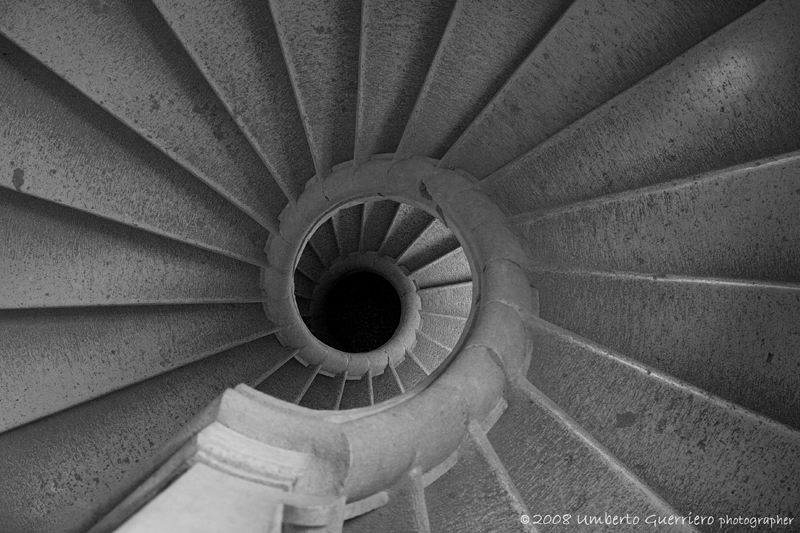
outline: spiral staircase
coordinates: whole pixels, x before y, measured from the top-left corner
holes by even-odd
[[[0,532],[153,531],[459,532],[468,531],[800,531],[800,18],[800,4],[791,1],[521,0],[216,0],[88,1],[1,0],[0,13]],[[388,285],[396,310],[365,289],[364,272]]]

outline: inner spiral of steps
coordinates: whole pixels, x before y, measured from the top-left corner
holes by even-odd
[[[298,322],[300,327],[277,335],[285,347],[296,350],[282,368],[272,371],[256,388],[260,391],[310,407],[319,409],[364,407],[382,402],[422,384],[450,355],[463,333],[472,304],[472,271],[459,239],[441,219],[420,206],[378,196],[355,199],[322,215],[301,241],[292,276],[294,306],[285,307],[279,301],[266,305],[272,316]]]

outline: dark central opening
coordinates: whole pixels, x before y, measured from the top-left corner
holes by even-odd
[[[339,279],[329,291],[324,303],[323,312],[329,334],[334,342],[330,343],[334,348],[352,353],[367,352],[378,348],[390,340],[399,325],[401,314],[401,301],[393,285],[380,275],[370,272],[361,271],[348,274]]]

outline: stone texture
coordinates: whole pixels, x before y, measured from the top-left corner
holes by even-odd
[[[367,406],[371,405],[371,387],[369,375],[365,375],[357,380],[347,380],[342,396],[339,409],[342,410]]]
[[[434,217],[423,211],[408,204],[400,204],[391,225],[379,250],[379,253],[396,259],[400,257],[406,250],[428,226]]]
[[[640,516],[639,529],[644,518],[650,515],[671,515],[670,508],[652,497],[643,485],[602,450],[598,450],[589,439],[547,399],[529,383],[512,383],[505,396],[508,402],[508,409],[488,433],[488,439],[533,517],[537,515],[562,516],[562,525],[537,525],[541,532],[569,532],[581,530],[618,532],[621,526],[594,524],[590,529],[577,523],[579,519],[594,516],[604,517],[604,513],[620,516]],[[693,531],[692,529],[676,527],[674,531]],[[569,516],[569,524],[563,524],[564,514]]]
[[[269,4],[284,53],[318,176],[326,177],[333,166],[352,159],[355,135],[361,6],[358,0],[331,2],[323,0],[271,0]]]
[[[458,462],[447,473],[425,489],[426,502],[433,531],[445,533],[483,533],[488,531],[517,532],[536,532],[532,526],[523,524],[519,517],[527,513],[507,475],[481,430],[471,425],[470,432],[459,450]]]
[[[535,348],[528,379],[660,495],[684,514],[745,516],[790,515],[800,503],[800,432],[755,415],[706,393],[691,389],[669,376],[658,373],[646,367],[637,367],[621,356],[541,321],[536,321],[533,338]],[[725,490],[720,490],[720,480],[724,480]]]
[[[577,205],[520,221],[517,226],[526,239],[532,258],[543,263],[571,265],[600,270],[619,270],[660,274],[665,273],[695,276],[800,282],[800,227],[796,215],[800,210],[800,193],[797,184],[800,177],[800,156],[791,154],[784,156],[671,183],[661,187],[652,187]]]
[[[307,144],[289,76],[268,6],[265,2],[242,0],[190,2],[183,0],[160,0],[155,3],[209,83],[220,96],[226,108],[252,144],[287,197],[294,201],[302,191],[305,181],[314,175],[313,161]]]
[[[68,8],[45,1],[29,2],[6,2],[1,24],[5,35],[153,144],[268,228],[276,228],[275,221],[286,200],[282,192],[181,46],[153,5],[135,1],[75,4]]]
[[[258,304],[225,304],[186,306],[150,306],[70,309],[66,308],[0,311],[0,359],[4,362],[0,368],[0,431],[4,431],[174,369],[267,335],[272,330]]]
[[[419,269],[427,264],[452,251],[460,246],[458,239],[446,225],[438,219],[434,219],[430,224],[403,253],[398,259],[399,264],[411,272]]]
[[[619,1],[604,3],[582,0],[572,4],[503,87],[442,159],[442,166],[464,169],[482,179],[621,92],[758,4],[760,0],[741,0],[720,4],[687,0],[664,2],[653,0],[642,2]]]
[[[797,95],[800,91],[800,12],[789,2],[773,0],[765,3],[721,30],[636,85],[484,180],[482,184],[509,212],[516,214],[562,205],[648,185],[651,185],[798,149],[800,131],[795,126],[800,117]]]
[[[453,284],[467,281],[472,279],[472,274],[469,263],[463,250],[464,249],[460,247],[432,262],[411,274],[411,277],[417,285],[419,289]]]
[[[248,301],[260,301],[258,267],[206,251],[41,200],[0,187],[0,246],[5,252],[0,258],[0,308],[22,308],[64,306],[185,303]]]
[[[274,372],[256,388],[256,390],[285,401],[290,402],[295,402],[300,400],[299,396],[310,379],[316,374],[314,365],[305,366],[296,359],[292,358]]]
[[[359,83],[359,101],[356,138],[355,161],[361,163],[373,154],[390,153],[396,150],[441,38],[454,5],[455,0],[412,0],[400,3],[389,0],[366,0],[363,5]]]
[[[795,288],[753,284],[709,283],[697,280],[666,277],[617,275],[599,272],[531,270],[531,280],[540,290],[543,319],[726,399],[800,430],[800,413],[795,407],[800,401],[800,356],[800,291]]]
[[[304,395],[298,405],[314,409],[335,409],[338,403],[342,382],[345,378],[344,373],[334,377],[325,376],[318,374],[309,388]]]
[[[0,185],[38,197],[255,264],[263,264],[266,260],[263,250],[267,233],[265,229],[150,144],[44,67],[36,63],[4,38],[0,38],[0,116],[5,132],[0,139]]]
[[[362,239],[363,251],[378,251],[390,227],[396,211],[400,205],[390,200],[380,200],[365,204],[364,221],[364,233]]]
[[[468,281],[449,285],[424,289],[420,289],[417,294],[419,295],[422,305],[422,311],[427,312],[462,317],[466,318],[469,314],[472,304],[472,282]]]
[[[421,315],[421,322],[420,329],[431,338],[452,349],[456,344],[461,335],[466,323],[466,319],[459,317],[429,314],[423,312]]]
[[[412,351],[417,359],[423,366],[428,375],[435,370],[445,359],[449,355],[451,350],[444,346],[434,341],[419,331],[417,333],[417,341]]]
[[[405,389],[408,390],[424,379],[427,375],[424,371],[411,357],[407,355],[404,361],[395,367],[396,372]]]
[[[0,502],[0,521],[6,531],[27,531],[68,533],[84,531],[116,501],[115,489],[130,471],[150,457],[174,434],[224,390],[257,374],[270,363],[267,340],[260,339],[128,387],[0,435],[0,449],[4,458],[0,465]]]
[[[555,22],[569,3],[564,0],[551,0],[543,2],[519,2],[512,0],[462,0],[456,4],[439,48],[397,151],[399,157],[418,155],[440,158],[499,89]]]
[[[343,529],[343,533],[372,533],[376,531],[387,533],[431,533],[425,501],[425,495],[419,470],[413,470],[388,490],[389,503],[369,513],[346,522]]]

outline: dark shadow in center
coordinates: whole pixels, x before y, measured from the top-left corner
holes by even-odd
[[[401,300],[392,284],[379,274],[365,271],[360,271],[348,274],[339,279],[328,293],[324,303],[323,311],[332,347],[344,351],[354,353],[367,352],[378,348],[390,340],[399,325],[401,314]]]

